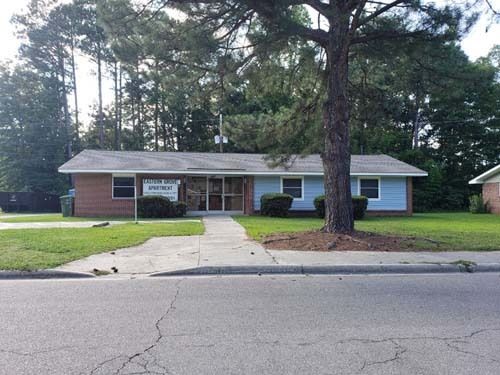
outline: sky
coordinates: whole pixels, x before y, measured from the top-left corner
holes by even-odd
[[[500,24],[490,24],[489,17],[482,17],[467,36],[463,40],[461,44],[462,48],[471,60],[476,60],[478,57],[485,56],[495,44],[500,44]],[[20,41],[15,37],[15,29],[10,22],[11,17],[15,14],[23,11],[30,0],[2,0],[2,10],[0,13],[0,33],[1,37],[0,60],[15,60]],[[95,78],[95,69],[94,64],[82,57],[77,59],[77,82],[79,86],[79,93],[80,111],[84,121],[88,119],[87,114],[90,108],[96,104],[97,98],[97,82]],[[110,103],[113,97],[111,81],[109,80],[104,84],[107,86],[104,91],[104,101]],[[494,9],[500,9],[500,0],[489,0]],[[444,3],[447,0],[437,0]]]

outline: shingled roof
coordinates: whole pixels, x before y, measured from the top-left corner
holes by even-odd
[[[174,152],[109,151],[85,150],[74,157],[59,168],[59,172],[64,173],[162,173],[207,174],[272,175],[276,174],[287,175],[299,174],[304,175],[323,175],[322,161],[319,155],[299,156],[293,158],[293,162],[286,166],[271,167],[262,154],[222,153]],[[387,155],[353,155],[351,162],[351,175],[384,175],[407,176],[427,176],[426,172]]]

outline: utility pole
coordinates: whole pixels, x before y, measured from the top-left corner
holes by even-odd
[[[219,134],[220,138],[219,139],[220,153],[223,153],[223,138],[222,129],[223,117],[222,113],[220,113],[219,130]]]

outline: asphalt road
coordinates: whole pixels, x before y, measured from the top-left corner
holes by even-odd
[[[0,281],[0,374],[7,374],[344,374],[500,374],[500,274],[465,274],[461,275],[272,277],[225,277],[172,279],[37,281]]]

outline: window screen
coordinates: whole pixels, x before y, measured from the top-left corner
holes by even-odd
[[[134,185],[135,181],[134,177],[113,177],[113,198],[134,198]]]
[[[360,182],[360,195],[365,196],[370,199],[378,199],[380,195],[379,192],[379,180],[377,179],[361,179]]]
[[[294,198],[302,199],[303,195],[302,186],[302,179],[300,178],[283,178],[282,182],[283,184],[282,192],[290,195]]]

